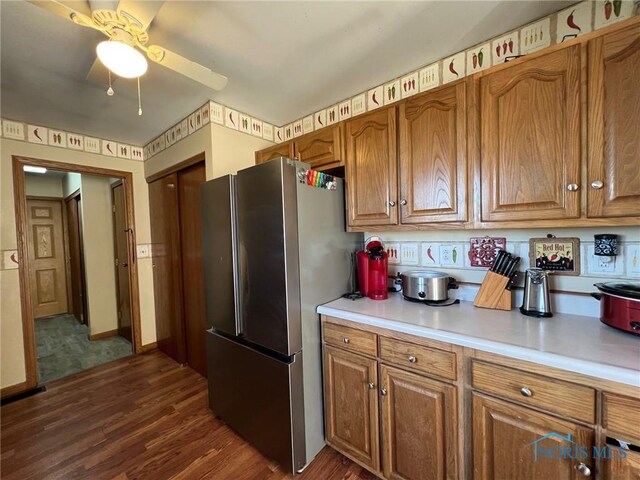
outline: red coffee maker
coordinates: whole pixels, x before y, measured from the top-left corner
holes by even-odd
[[[375,300],[382,300],[388,298],[388,255],[381,240],[377,237],[370,237],[365,243],[365,250],[357,253],[357,261],[359,289],[361,294]]]

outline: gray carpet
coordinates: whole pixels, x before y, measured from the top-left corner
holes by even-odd
[[[82,371],[132,354],[132,344],[124,338],[117,336],[91,342],[88,338],[88,327],[78,322],[73,314],[64,314],[35,320],[35,329],[37,349],[37,361],[39,384],[44,384],[53,380],[74,374]]]

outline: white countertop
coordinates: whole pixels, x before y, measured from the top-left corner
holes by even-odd
[[[515,309],[508,312],[474,307],[472,303],[463,301],[455,306],[434,307],[404,300],[401,294],[390,294],[389,300],[377,301],[366,298],[357,300],[339,299],[317,307],[318,313],[356,322],[476,349],[626,384],[640,387],[640,337],[614,329],[603,324],[596,318],[564,314],[557,314],[550,318],[537,319],[525,316]]]

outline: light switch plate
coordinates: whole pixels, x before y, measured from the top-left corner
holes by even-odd
[[[140,244],[138,245],[137,246],[137,257],[140,258],[146,258],[150,256],[149,253],[149,245],[147,244]]]
[[[607,262],[600,256],[595,256],[595,249],[594,245],[587,245],[587,263],[588,273],[594,275],[621,276],[623,272],[623,262],[621,258],[615,257],[611,257],[611,261]]]
[[[623,251],[626,267],[626,276],[640,276],[640,244],[629,244],[624,246],[624,253]]]

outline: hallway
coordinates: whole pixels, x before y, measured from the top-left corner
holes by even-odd
[[[57,379],[72,375],[117,359],[132,355],[132,344],[123,337],[115,336],[99,340],[89,340],[89,330],[87,325],[79,323],[73,314],[62,314],[34,320],[37,351],[37,364],[39,384],[42,385]]]

